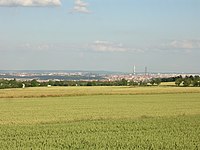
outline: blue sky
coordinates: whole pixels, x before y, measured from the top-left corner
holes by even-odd
[[[41,0],[0,0],[0,70],[23,69],[35,70],[33,69],[89,70],[106,70],[130,72],[135,64],[137,71],[143,71],[145,66],[148,66],[149,71],[164,72],[200,72],[200,65],[199,61],[200,51],[200,0],[102,0],[64,0],[66,1],[52,0],[47,1]]]

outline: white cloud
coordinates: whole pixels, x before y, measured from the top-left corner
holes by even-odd
[[[93,42],[94,43],[90,45],[90,47],[93,51],[102,52],[135,52],[139,53],[150,52],[164,52],[187,53],[196,52],[194,51],[200,50],[200,40],[174,40],[163,43],[157,43],[157,45],[147,46],[143,45],[142,47],[126,46],[121,43],[112,42],[106,41],[98,41],[100,40]]]
[[[171,42],[169,46],[173,48],[180,49],[200,49],[200,40],[175,40]]]
[[[95,41],[91,46],[91,47],[94,51],[105,52],[124,52],[128,51],[128,48],[126,48],[122,45],[124,44],[118,43],[117,43],[106,41]]]
[[[19,49],[27,51],[29,50],[34,51],[49,51],[53,50],[57,48],[55,44],[43,43],[36,43],[38,44],[34,43],[25,43],[23,44],[22,44],[18,46],[17,45],[18,49]]]
[[[37,7],[54,6],[60,6],[61,4],[61,0],[0,0],[0,7],[20,7],[18,6],[23,7]],[[82,0],[74,0],[74,6],[71,12],[74,13],[90,13],[89,9],[88,8],[89,4],[85,2]]]
[[[29,42],[25,42],[27,43],[23,43],[19,44],[14,47],[13,48],[13,49],[17,49],[20,50],[18,49],[25,51],[32,51],[43,52],[41,51],[50,52],[56,51],[58,52],[63,51],[67,51],[71,50],[76,51],[82,51],[86,48],[82,45],[77,44],[79,43],[70,43],[54,42],[41,42],[37,43]]]
[[[89,12],[88,6],[89,4],[81,0],[74,0],[74,2],[75,4],[73,9],[72,12],[85,13],[90,13],[90,10]]]
[[[200,40],[196,39],[198,40],[173,40],[169,41],[159,44],[155,47],[148,48],[151,50],[162,52],[163,51],[172,52],[181,53],[179,52],[189,53],[199,50],[200,50]]]
[[[35,7],[40,6],[38,7],[42,6],[40,7],[45,6],[57,6],[61,5],[61,1],[59,0],[0,0],[0,6],[4,6],[13,7],[17,6],[28,7]]]

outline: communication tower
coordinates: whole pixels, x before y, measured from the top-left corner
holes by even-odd
[[[148,69],[146,65],[145,67],[145,75],[149,74],[148,73]]]
[[[136,73],[136,66],[134,64],[133,69],[133,75],[137,74]]]

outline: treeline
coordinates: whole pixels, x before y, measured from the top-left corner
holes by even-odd
[[[143,86],[160,85],[161,82],[175,82],[176,86],[180,86],[187,87],[191,86],[196,87],[200,87],[200,76],[187,76],[183,78],[182,76],[176,76],[178,77],[164,78],[153,78],[153,79],[136,82],[132,80],[130,81],[124,79],[116,81],[72,81],[65,80],[63,81],[57,81],[51,80],[47,82],[38,82],[36,79],[24,81],[19,81],[15,79],[12,80],[0,79],[0,89],[13,88],[32,87],[36,87],[55,86]]]
[[[180,77],[176,79],[175,82],[176,86],[182,86],[187,87],[191,86],[196,87],[200,87],[200,77],[198,76],[186,76],[184,79],[182,76],[178,76]]]
[[[182,78],[181,74],[180,76],[172,77],[165,78],[161,78],[161,82],[175,82],[178,78]]]
[[[17,81],[16,79],[10,80],[0,79],[0,89],[10,88],[14,88],[31,87],[37,87],[54,86],[141,86],[154,85],[158,85],[161,83],[161,79],[157,78],[155,79],[148,80],[137,82],[133,81],[129,81],[125,79],[120,80],[116,81],[57,81],[51,80],[47,82],[39,82],[36,80],[35,79],[26,81]]]
[[[11,88],[22,88],[23,84],[22,82],[18,81],[17,82],[14,78],[14,80],[10,80],[0,79],[0,89]]]
[[[164,78],[153,78],[153,79],[136,82],[131,80],[131,81],[124,79],[116,81],[72,81],[68,81],[66,80],[62,81],[58,81],[50,80],[47,82],[38,82],[36,79],[24,81],[19,81],[15,79],[12,80],[0,79],[0,89],[13,88],[32,87],[36,87],[55,86],[143,86],[160,85],[161,82],[175,82],[176,86],[190,87],[188,86],[200,87],[200,76],[187,76],[183,78],[182,76],[176,76],[178,77]]]

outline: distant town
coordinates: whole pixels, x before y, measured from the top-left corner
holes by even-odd
[[[0,70],[0,79],[12,80],[15,79],[18,81],[27,81],[35,79],[39,82],[48,82],[49,80],[58,81],[109,81],[118,81],[124,79],[131,81],[138,82],[152,79],[153,78],[170,78],[180,76],[184,77],[189,76],[199,76],[200,74],[200,73],[153,73],[145,71],[146,72],[139,72],[127,73],[119,72],[99,71],[68,71],[60,70],[62,71],[52,70],[47,70],[49,71],[43,70],[26,70],[20,71],[6,70]]]

